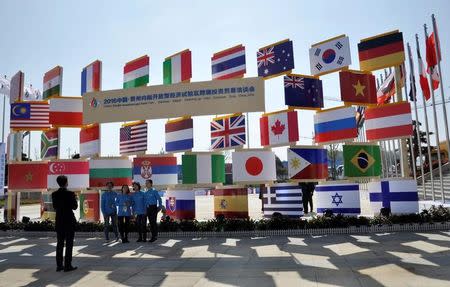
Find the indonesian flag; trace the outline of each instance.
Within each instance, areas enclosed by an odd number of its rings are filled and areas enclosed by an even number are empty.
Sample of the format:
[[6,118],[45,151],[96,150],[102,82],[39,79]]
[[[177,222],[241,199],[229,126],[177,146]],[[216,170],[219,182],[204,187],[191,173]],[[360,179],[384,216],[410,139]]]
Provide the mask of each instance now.
[[83,107],[82,98],[80,97],[58,97],[50,99],[50,123],[55,127],[78,127],[82,126]]
[[431,33],[429,37],[427,38],[426,43],[426,59],[428,67],[427,68],[427,72],[432,75],[432,86],[433,90],[434,90],[438,89],[440,81],[440,77],[436,68],[438,61],[436,50],[435,40],[434,33]]
[[232,164],[233,183],[255,183],[268,182],[276,180],[276,172],[275,155],[272,151],[260,150],[247,150],[245,151],[238,151],[232,153],[232,159],[233,165]]
[[418,65],[420,80],[420,85],[424,96],[426,100],[429,100],[431,96],[430,91],[430,89],[428,81],[426,72],[420,53],[419,48],[417,48],[418,61]]
[[68,180],[68,189],[81,189],[89,187],[89,162],[85,160],[59,160],[55,161],[50,161],[48,165],[48,189],[55,189],[59,188],[56,179],[59,175],[63,175],[67,176]]

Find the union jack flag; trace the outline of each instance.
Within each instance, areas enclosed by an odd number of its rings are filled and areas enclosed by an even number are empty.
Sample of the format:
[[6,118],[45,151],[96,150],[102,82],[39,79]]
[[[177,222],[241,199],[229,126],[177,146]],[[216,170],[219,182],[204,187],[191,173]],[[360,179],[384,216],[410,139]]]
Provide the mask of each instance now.
[[245,115],[233,115],[214,119],[211,123],[211,150],[218,149],[231,148],[244,145],[246,142],[246,136]]
[[285,88],[289,87],[296,88],[304,89],[304,79],[300,77],[292,76],[286,76],[284,79],[284,84]]
[[270,62],[271,64],[275,63],[275,58],[274,47],[269,47],[271,48],[265,48],[260,51],[257,52],[257,60],[258,68],[262,66],[262,65],[267,66]]

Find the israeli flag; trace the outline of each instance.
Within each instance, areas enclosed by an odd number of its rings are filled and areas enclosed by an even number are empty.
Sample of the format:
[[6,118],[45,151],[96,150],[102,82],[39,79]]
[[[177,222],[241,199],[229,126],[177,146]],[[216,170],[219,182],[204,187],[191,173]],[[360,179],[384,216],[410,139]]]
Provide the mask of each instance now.
[[393,214],[407,214],[419,212],[417,184],[415,180],[411,179],[393,179],[387,180],[371,182],[368,185],[369,196],[371,208],[374,214],[378,214],[381,208],[390,208]]
[[359,189],[359,185],[354,183],[339,183],[331,182],[329,183],[324,183],[316,186],[314,195],[317,208],[317,214],[323,214],[327,210],[331,210],[335,214],[340,214],[354,216],[361,214],[360,200]]

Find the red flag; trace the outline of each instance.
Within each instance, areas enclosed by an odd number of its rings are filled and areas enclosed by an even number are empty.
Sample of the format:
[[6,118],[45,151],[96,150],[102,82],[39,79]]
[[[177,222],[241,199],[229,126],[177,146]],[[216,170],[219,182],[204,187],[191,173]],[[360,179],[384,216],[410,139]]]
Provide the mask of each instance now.
[[432,84],[433,90],[434,90],[438,89],[440,81],[440,78],[437,70],[436,67],[438,60],[436,49],[434,33],[431,33],[429,37],[427,38],[426,43],[426,59],[428,67],[427,68],[427,72],[432,75]]
[[375,84],[375,77],[370,73],[366,73],[358,71],[348,70],[344,71],[339,72],[340,80],[341,100],[345,102],[350,103],[361,105],[370,104],[377,104],[377,92]]
[[420,85],[424,96],[426,100],[429,100],[431,96],[430,91],[429,85],[426,72],[420,53],[419,49],[417,49],[418,60],[418,64],[420,80]]
[[22,162],[10,163],[8,166],[8,185],[9,189],[14,190],[22,190],[47,189],[47,176],[48,166],[47,162],[42,162],[34,161],[32,162]]

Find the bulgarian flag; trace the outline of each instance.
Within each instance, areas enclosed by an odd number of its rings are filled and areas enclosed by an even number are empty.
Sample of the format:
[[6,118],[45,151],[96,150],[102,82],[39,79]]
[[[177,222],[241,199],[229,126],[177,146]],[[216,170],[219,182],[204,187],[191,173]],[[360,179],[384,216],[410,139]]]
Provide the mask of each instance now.
[[188,49],[166,58],[163,64],[163,82],[165,85],[172,84],[189,81],[192,78],[191,51]]
[[124,69],[124,74],[123,87],[124,89],[145,86],[149,83],[149,65],[150,59],[148,55],[145,55],[141,57],[131,61],[125,64]]
[[224,155],[219,154],[205,153],[199,153],[195,154],[188,154],[182,155],[182,164],[183,184],[200,184],[225,183],[225,162]]
[[119,158],[105,158],[91,159],[89,162],[89,184],[91,188],[106,188],[106,183],[110,181],[113,182],[115,188],[120,189],[122,185],[132,185],[132,165],[131,161],[127,158]]
[[52,69],[46,73],[44,74],[43,85],[43,99],[46,99],[50,97],[57,96],[61,96],[62,86],[63,67],[57,66]]

